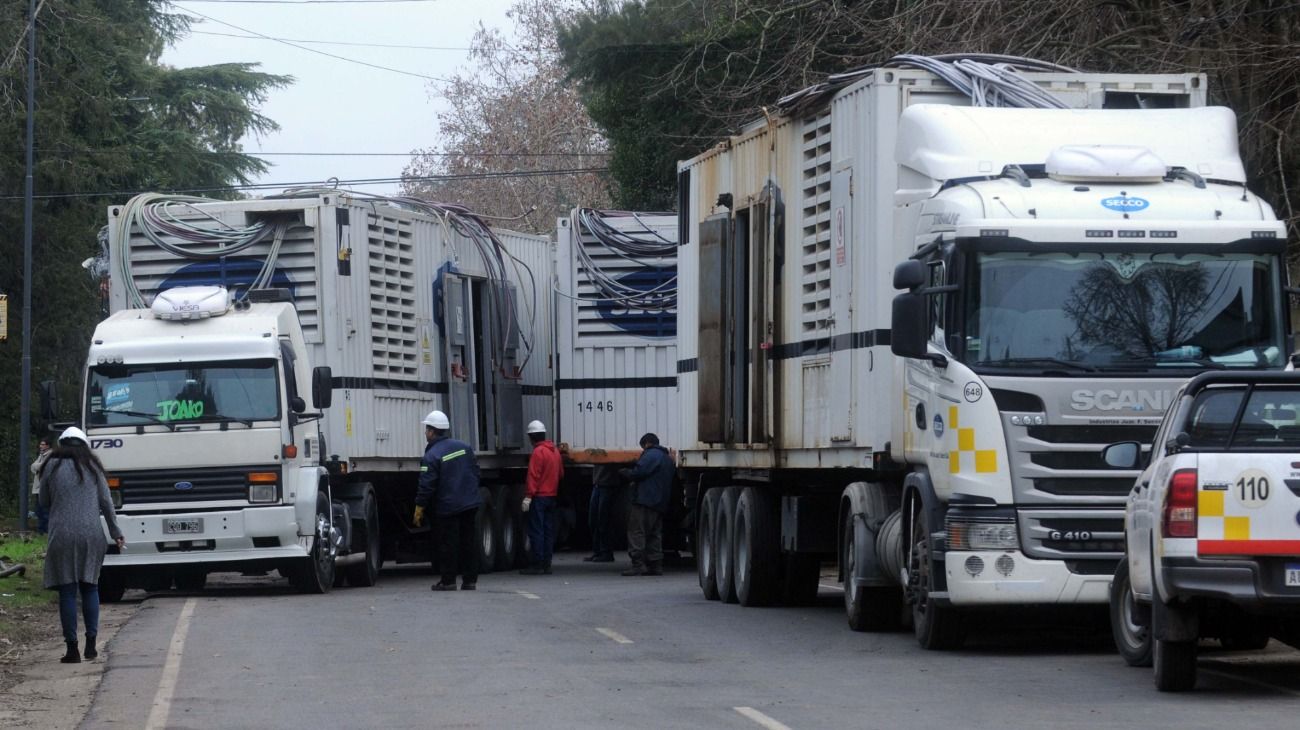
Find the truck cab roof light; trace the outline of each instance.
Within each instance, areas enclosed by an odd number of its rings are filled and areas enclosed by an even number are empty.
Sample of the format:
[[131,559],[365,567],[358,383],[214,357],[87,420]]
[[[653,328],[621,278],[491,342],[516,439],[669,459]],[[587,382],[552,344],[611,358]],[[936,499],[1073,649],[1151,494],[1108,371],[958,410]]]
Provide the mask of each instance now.
[[150,308],[156,318],[164,320],[195,320],[225,315],[231,309],[231,299],[228,289],[220,286],[189,286],[169,289],[157,294]]

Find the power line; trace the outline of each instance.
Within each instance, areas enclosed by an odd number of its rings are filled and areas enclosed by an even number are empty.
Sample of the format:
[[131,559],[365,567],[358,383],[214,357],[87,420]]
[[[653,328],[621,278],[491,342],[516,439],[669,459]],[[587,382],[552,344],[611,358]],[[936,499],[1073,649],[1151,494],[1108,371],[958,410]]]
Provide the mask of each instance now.
[[435,2],[439,0],[186,0],[190,2],[225,3],[231,3],[257,5],[294,5],[317,4],[321,5],[334,4],[391,4],[402,3]]
[[[372,43],[335,41],[271,37],[220,32],[192,30],[188,33],[242,39],[284,41],[302,43],[359,47],[444,51],[470,51],[474,48],[468,47],[434,46],[420,45]],[[185,0],[189,2],[201,2],[206,0]]]
[[[354,179],[346,180],[332,179],[325,184],[320,180],[289,183],[252,183],[245,185],[237,185],[159,190],[122,190],[39,194],[33,197],[40,199],[59,199],[108,197],[140,194],[145,192],[178,193],[198,193],[229,192],[243,190],[287,189],[296,187],[349,186],[383,185],[408,182],[450,182],[468,180],[557,177],[573,175],[606,173],[610,169],[605,167],[528,171],[514,171],[444,175]],[[0,195],[0,201],[21,200],[23,195]]]
[[[542,158],[596,156],[608,156],[613,153],[606,151],[517,153],[507,152],[494,153],[486,152],[340,152],[315,151],[293,152],[267,152],[255,151],[221,152],[202,149],[199,154],[218,156],[227,156],[236,154],[254,157],[288,156],[307,157],[461,157],[484,158]],[[73,153],[84,154],[104,154],[122,147],[101,147],[96,149],[40,148],[36,151],[59,154]]]
[[443,83],[453,83],[449,79],[388,67],[334,54],[305,46],[286,40],[269,36],[247,28],[223,21],[190,9],[168,0],[173,5],[184,12],[192,14],[204,19],[268,40],[274,41],[285,45],[312,53],[372,68]]

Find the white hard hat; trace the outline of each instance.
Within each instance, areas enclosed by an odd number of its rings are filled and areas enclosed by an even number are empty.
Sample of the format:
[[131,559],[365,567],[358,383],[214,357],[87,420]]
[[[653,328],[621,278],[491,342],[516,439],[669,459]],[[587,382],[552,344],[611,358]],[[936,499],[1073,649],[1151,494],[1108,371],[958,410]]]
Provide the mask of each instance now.
[[89,446],[88,438],[82,430],[74,426],[70,427],[63,431],[58,440],[61,445],[66,441],[80,441],[84,446]]
[[440,430],[448,430],[450,427],[449,419],[444,412],[437,410],[433,410],[423,419],[423,424]]
[[546,433],[546,426],[540,420],[532,420],[527,426],[526,432],[529,434],[540,433]]

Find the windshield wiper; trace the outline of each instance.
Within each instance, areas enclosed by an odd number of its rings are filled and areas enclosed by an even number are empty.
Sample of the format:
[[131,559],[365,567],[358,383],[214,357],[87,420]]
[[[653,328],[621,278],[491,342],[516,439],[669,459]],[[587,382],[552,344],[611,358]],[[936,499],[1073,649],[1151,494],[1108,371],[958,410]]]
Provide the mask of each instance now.
[[1013,358],[1004,358],[977,363],[978,365],[995,367],[1021,365],[1053,366],[1076,372],[1096,372],[1096,368],[1071,361],[1048,357],[1017,357]]
[[1175,360],[1167,359],[1149,359],[1135,360],[1112,364],[1102,369],[1109,372],[1140,370],[1146,372],[1164,369],[1176,369],[1190,367],[1198,367],[1206,369],[1221,370],[1227,369],[1227,365],[1205,358],[1188,358]]
[[205,422],[230,423],[239,423],[252,429],[254,419],[250,418],[242,418],[230,416],[222,414],[203,417],[192,422],[202,423]]
[[[138,411],[128,410],[106,410],[101,412],[105,417],[111,414],[117,414],[147,419],[153,424],[162,425],[167,427],[172,431],[176,431],[176,423],[164,420],[156,414]],[[113,424],[116,426],[137,426],[143,424]]]

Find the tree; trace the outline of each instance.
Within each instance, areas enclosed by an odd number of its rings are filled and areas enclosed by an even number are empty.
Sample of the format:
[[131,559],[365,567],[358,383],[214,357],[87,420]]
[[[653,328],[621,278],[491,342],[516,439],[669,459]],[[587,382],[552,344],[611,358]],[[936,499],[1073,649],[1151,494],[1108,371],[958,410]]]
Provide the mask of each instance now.
[[[404,192],[420,198],[461,204],[483,215],[515,220],[535,206],[538,210],[520,221],[507,220],[508,227],[539,233],[553,231],[556,216],[566,215],[572,207],[608,207],[609,199],[608,176],[600,172],[559,172],[606,167],[606,142],[592,121],[559,61],[554,31],[556,20],[574,12],[576,3],[519,0],[509,12],[518,37],[512,45],[499,30],[480,26],[470,46],[475,68],[455,75],[447,83],[433,82],[432,96],[446,98],[449,110],[437,114],[441,144],[417,152],[405,171]],[[450,175],[494,177],[445,181],[426,181],[419,178]]]
[[[253,63],[181,69],[162,66],[158,60],[164,47],[188,29],[185,17],[165,12],[162,0],[64,0],[41,2],[37,21],[36,147],[34,232],[33,333],[33,382],[55,380],[64,407],[62,417],[71,420],[80,412],[80,372],[99,307],[99,287],[79,265],[97,251],[96,233],[105,223],[108,204],[124,202],[130,191],[228,186],[264,171],[264,163],[239,151],[242,136],[276,129],[275,124],[255,109],[269,91],[290,82],[290,78],[257,72]],[[25,89],[27,3],[0,3],[0,111],[0,202],[0,259],[16,264],[22,260]],[[10,295],[10,340],[0,348],[0,412],[11,414],[0,423],[0,514],[15,502],[21,389],[20,377],[21,265],[0,268],[0,291]]]
[[579,83],[590,112],[610,140],[613,174],[622,196],[638,191],[667,201],[677,160],[692,157],[757,117],[783,95],[825,80],[829,74],[884,62],[898,53],[931,54],[978,52],[1029,56],[1093,72],[1204,72],[1210,76],[1210,101],[1232,107],[1238,114],[1241,145],[1252,188],[1263,194],[1289,223],[1293,236],[1300,231],[1300,144],[1300,57],[1294,51],[1300,32],[1300,16],[1291,0],[989,0],[975,3],[967,0],[636,0],[606,0],[565,21],[559,35],[565,65]]

